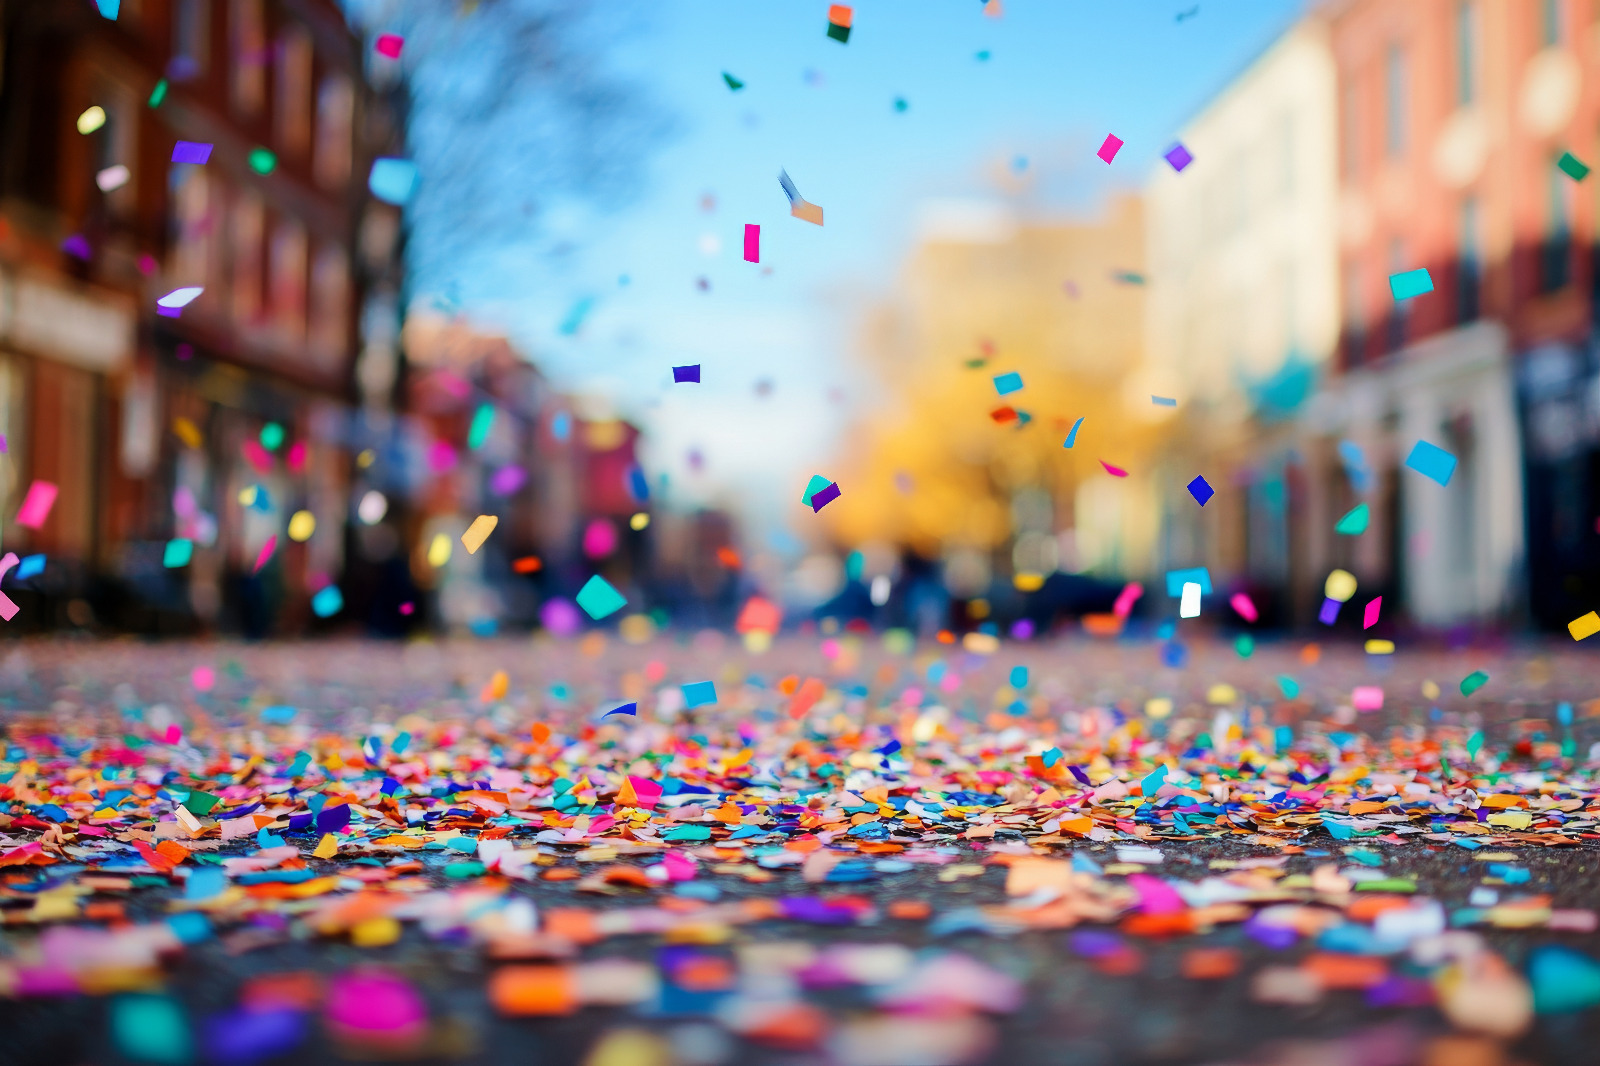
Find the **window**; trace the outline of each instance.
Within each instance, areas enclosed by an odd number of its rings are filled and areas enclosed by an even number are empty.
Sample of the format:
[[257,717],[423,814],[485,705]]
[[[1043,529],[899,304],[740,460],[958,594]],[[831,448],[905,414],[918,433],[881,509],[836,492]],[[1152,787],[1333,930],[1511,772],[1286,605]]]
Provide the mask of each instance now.
[[245,117],[257,117],[266,104],[266,66],[268,55],[262,5],[262,0],[232,0],[230,26],[232,41],[231,93],[233,109]]
[[275,226],[270,249],[270,275],[271,317],[274,329],[281,342],[290,345],[298,345],[304,342],[306,328],[307,270],[307,238],[303,226],[293,219],[280,219]]
[[1359,154],[1357,109],[1358,99],[1354,84],[1347,83],[1343,87],[1340,111],[1341,166],[1343,177],[1354,178],[1358,172]]
[[1408,87],[1406,81],[1405,57],[1403,49],[1397,44],[1391,44],[1387,50],[1385,62],[1385,149],[1390,158],[1402,156],[1405,152],[1408,133],[1406,121]]
[[302,155],[310,148],[311,106],[311,87],[313,52],[310,34],[303,26],[292,24],[280,36],[276,85],[276,135],[279,145],[288,153]]
[[130,213],[135,205],[133,186],[137,161],[137,124],[139,111],[134,94],[123,85],[103,80],[95,91],[95,98],[105,110],[105,123],[93,135],[93,170],[96,175],[118,165],[127,167],[128,175],[121,185],[104,194],[104,202],[111,215],[121,217]]
[[1463,200],[1461,207],[1458,266],[1457,317],[1460,324],[1478,319],[1481,281],[1481,243],[1479,233],[1479,210],[1476,198],[1470,196]]
[[317,102],[317,118],[313,167],[315,180],[326,189],[338,189],[349,182],[352,166],[354,91],[350,78],[340,75],[325,78],[319,87]]
[[1458,106],[1468,106],[1475,102],[1478,59],[1479,50],[1476,6],[1473,0],[1461,0],[1456,7],[1456,94]]
[[174,279],[181,285],[209,285],[214,282],[216,270],[216,233],[219,196],[204,167],[177,163],[170,170],[170,188],[174,206],[172,229],[173,258],[171,268]]
[[337,365],[348,346],[350,288],[348,259],[343,249],[336,244],[325,244],[318,251],[312,273],[312,309],[309,348],[323,366]]
[[1366,325],[1362,285],[1363,277],[1359,262],[1351,261],[1344,266],[1343,293],[1345,327],[1345,365],[1351,367],[1359,365],[1364,359]]
[[[1392,301],[1392,306],[1387,318],[1386,350],[1392,352],[1399,350],[1406,343],[1407,323],[1410,316],[1412,300]],[[1407,262],[1405,244],[1401,238],[1395,237],[1390,240],[1388,254],[1388,274],[1391,275],[1412,269],[1413,265]]]
[[1541,247],[1541,291],[1548,293],[1563,289],[1571,281],[1571,254],[1572,246],[1569,195],[1570,181],[1552,159],[1548,167],[1547,186],[1547,224],[1545,237]]
[[231,231],[232,279],[232,311],[235,321],[241,324],[252,324],[258,320],[262,309],[264,210],[260,197],[247,189],[237,197],[233,205]]
[[210,0],[177,0],[173,21],[173,37],[172,56],[168,70],[169,76],[176,81],[190,80],[204,73],[209,59]]

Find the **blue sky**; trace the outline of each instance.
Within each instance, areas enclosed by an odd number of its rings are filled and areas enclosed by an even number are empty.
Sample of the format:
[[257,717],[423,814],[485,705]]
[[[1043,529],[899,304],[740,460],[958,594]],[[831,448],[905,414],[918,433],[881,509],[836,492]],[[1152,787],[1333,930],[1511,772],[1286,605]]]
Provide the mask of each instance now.
[[[669,475],[668,503],[718,502],[758,516],[798,496],[810,472],[822,472],[851,419],[870,419],[882,386],[861,373],[853,350],[860,315],[890,293],[930,200],[1007,198],[1023,215],[1092,215],[1111,188],[1138,186],[1190,116],[1298,15],[1302,0],[1006,0],[1003,18],[986,18],[978,0],[863,0],[848,45],[826,37],[826,0],[673,0],[606,9],[586,42],[611,74],[633,83],[673,123],[673,134],[647,152],[636,196],[603,207],[571,194],[544,204],[542,242],[520,239],[514,225],[501,240],[462,257],[418,280],[417,299],[432,300],[443,287],[463,312],[510,332],[559,385],[605,398],[645,428],[644,460],[652,476]],[[781,166],[827,215],[822,229],[791,218],[776,176]],[[741,262],[742,232],[747,222],[761,225],[761,267]],[[421,52],[429,64],[473,64],[471,49],[438,47]],[[1093,156],[1107,132],[1127,142],[1111,168]],[[671,385],[672,365],[702,363],[701,385]],[[575,335],[559,330],[576,301],[594,300]],[[551,237],[570,246],[558,263],[546,254]],[[723,84],[723,70],[746,83],[737,93]],[[691,449],[705,457],[698,475],[686,463]],[[753,386],[764,378],[773,386],[763,399]],[[413,135],[433,127],[420,115]]]

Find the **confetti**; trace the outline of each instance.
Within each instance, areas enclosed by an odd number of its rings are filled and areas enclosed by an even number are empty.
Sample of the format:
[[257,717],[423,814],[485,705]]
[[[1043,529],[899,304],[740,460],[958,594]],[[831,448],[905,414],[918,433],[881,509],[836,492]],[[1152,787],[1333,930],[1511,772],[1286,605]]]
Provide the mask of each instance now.
[[848,43],[853,23],[853,9],[849,6],[836,4],[829,6],[827,36],[843,44]]
[[743,247],[743,257],[745,262],[760,263],[760,226],[756,224],[746,224],[744,228]]
[[1397,301],[1409,299],[1434,291],[1434,286],[1430,275],[1426,267],[1395,274],[1388,277],[1393,298]]
[[1124,142],[1113,134],[1108,134],[1101,146],[1095,154],[1105,163],[1111,164]]
[[1413,447],[1405,462],[1405,466],[1436,482],[1442,486],[1447,486],[1457,466],[1457,459],[1453,454],[1426,441],[1420,439]]
[[699,383],[701,379],[701,364],[677,366],[672,367],[674,383]]
[[37,530],[43,526],[49,516],[58,493],[58,488],[53,482],[35,479],[30,485],[16,517],[16,523],[21,526]]
[[1181,172],[1194,161],[1194,157],[1182,143],[1175,143],[1163,156],[1175,172]]
[[599,620],[613,614],[627,604],[628,600],[603,578],[598,575],[590,577],[576,597],[576,602],[592,619]]
[[404,45],[404,38],[400,35],[384,33],[377,36],[374,43],[374,50],[379,54],[391,59],[399,59]]
[[1193,498],[1202,508],[1216,494],[1204,477],[1197,475],[1186,487]]
[[202,142],[193,142],[180,140],[175,143],[171,156],[171,162],[176,163],[200,165],[206,164],[210,157],[214,146],[210,143]]
[[498,524],[499,520],[498,516],[488,515],[478,515],[459,539],[466,548],[469,554],[475,554],[479,550]]

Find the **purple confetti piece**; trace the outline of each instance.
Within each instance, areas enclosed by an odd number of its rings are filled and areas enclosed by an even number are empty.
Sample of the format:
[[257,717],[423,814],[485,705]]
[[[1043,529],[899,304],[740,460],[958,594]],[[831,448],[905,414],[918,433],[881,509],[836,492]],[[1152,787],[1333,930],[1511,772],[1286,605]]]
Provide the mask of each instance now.
[[495,495],[504,497],[511,495],[518,491],[527,481],[527,473],[522,467],[514,465],[508,465],[498,469],[490,476],[490,489]]
[[1333,625],[1336,621],[1342,604],[1337,600],[1326,597],[1319,612],[1319,621],[1325,625]]
[[1162,156],[1176,172],[1181,172],[1195,159],[1181,142],[1175,144]]
[[701,364],[693,364],[695,365],[678,366],[672,367],[674,383],[699,383],[701,379]]
[[830,483],[829,485],[813,494],[811,502],[814,513],[819,512],[826,504],[839,497],[841,493],[836,483]]
[[170,162],[202,165],[207,163],[214,147],[212,143],[184,141],[180,140],[175,143]]

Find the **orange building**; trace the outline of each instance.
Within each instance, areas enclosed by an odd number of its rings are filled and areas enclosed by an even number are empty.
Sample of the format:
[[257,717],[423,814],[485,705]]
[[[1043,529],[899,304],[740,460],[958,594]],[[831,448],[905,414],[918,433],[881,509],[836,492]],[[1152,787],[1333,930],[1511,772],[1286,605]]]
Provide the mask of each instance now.
[[[1399,586],[1418,621],[1438,625],[1515,613],[1525,600],[1544,624],[1559,624],[1593,607],[1600,588],[1593,517],[1600,506],[1600,389],[1594,346],[1596,178],[1578,182],[1558,165],[1568,151],[1591,166],[1600,163],[1600,13],[1589,0],[1348,0],[1327,5],[1338,80],[1340,235],[1343,326],[1337,372],[1306,417],[1330,447],[1310,450],[1310,476],[1350,480],[1330,444],[1343,436],[1364,448],[1376,478],[1383,546],[1363,560],[1375,587]],[[1461,463],[1447,491],[1404,472],[1400,464],[1419,437],[1453,451]],[[1401,302],[1390,293],[1389,276],[1419,267],[1430,271],[1434,292]],[[1327,525],[1361,493],[1351,485],[1315,517]]]

